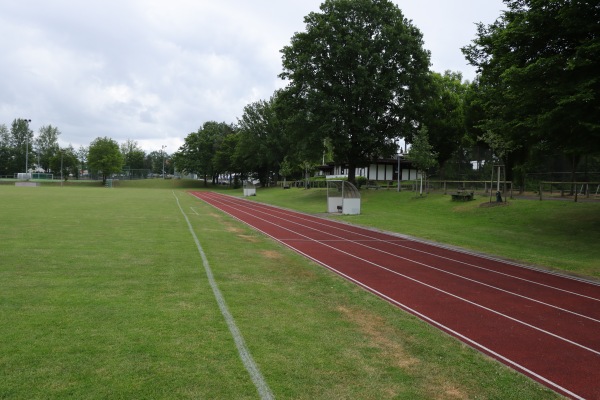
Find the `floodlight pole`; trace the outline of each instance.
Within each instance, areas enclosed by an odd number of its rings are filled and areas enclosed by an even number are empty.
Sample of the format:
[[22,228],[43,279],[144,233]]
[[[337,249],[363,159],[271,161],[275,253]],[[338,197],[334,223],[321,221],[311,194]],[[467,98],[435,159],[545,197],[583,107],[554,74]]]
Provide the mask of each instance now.
[[165,161],[164,148],[168,147],[166,145],[162,145],[161,147],[161,151],[163,160],[162,165],[162,178],[165,179]]
[[500,179],[501,171],[501,167],[502,166],[498,165],[498,169],[497,184],[497,190],[499,193],[500,189]]
[[398,139],[398,144],[397,163],[397,191],[400,192],[401,190],[400,182],[401,178],[400,159],[401,153],[402,155],[402,150],[400,146],[400,139]]
[[[28,146],[29,128],[29,124],[31,121],[31,119],[24,119],[23,121],[25,122],[26,128],[26,164],[25,175],[27,178],[28,168],[28,152],[29,144]],[[27,180],[29,179],[28,177]]]
[[63,187],[63,157],[64,153],[62,148],[60,151],[61,151],[61,168],[60,166],[61,172],[61,187]]

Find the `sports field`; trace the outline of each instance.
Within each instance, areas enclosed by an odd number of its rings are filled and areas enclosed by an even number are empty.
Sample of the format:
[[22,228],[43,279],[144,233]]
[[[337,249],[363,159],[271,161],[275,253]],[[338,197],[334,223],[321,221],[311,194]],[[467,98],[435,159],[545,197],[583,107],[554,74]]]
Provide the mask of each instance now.
[[403,399],[457,398],[538,399],[559,398],[555,393],[503,366],[306,259],[191,196],[182,188],[165,189],[69,187],[21,188],[0,185],[0,338],[0,398],[259,398],[259,391],[239,354],[234,337],[215,296],[194,236],[203,250],[220,293],[248,351],[274,398],[313,399],[398,398]]

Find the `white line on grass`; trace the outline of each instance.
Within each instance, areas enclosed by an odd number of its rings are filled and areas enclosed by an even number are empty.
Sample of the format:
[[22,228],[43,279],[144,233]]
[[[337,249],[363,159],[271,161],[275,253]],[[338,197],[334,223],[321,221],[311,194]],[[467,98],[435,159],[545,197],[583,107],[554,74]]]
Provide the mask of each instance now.
[[199,241],[187,216],[181,206],[177,195],[173,192],[175,198],[178,206],[188,225],[189,230],[195,242],[202,259],[204,268],[206,272],[208,279],[222,314],[227,324],[232,335],[242,361],[260,395],[261,399],[266,400],[275,399],[269,387],[252,357],[239,330],[236,325],[233,317],[229,311],[224,298],[215,281],[207,258]]

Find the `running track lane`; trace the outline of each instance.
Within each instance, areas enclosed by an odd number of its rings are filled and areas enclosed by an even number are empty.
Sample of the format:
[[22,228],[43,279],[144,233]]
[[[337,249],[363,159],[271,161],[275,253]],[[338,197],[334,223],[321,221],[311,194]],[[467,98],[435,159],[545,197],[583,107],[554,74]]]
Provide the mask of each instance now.
[[208,192],[191,192],[197,197],[379,296],[565,396],[577,399],[600,399],[600,285],[593,283],[426,243],[253,202],[244,199]]

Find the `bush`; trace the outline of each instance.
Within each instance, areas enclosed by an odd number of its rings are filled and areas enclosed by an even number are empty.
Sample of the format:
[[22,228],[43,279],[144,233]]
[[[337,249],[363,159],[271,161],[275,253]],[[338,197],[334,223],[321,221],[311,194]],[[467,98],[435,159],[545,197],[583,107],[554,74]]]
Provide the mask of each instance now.
[[359,176],[355,178],[356,184],[358,189],[359,189],[367,183],[367,178],[363,176]]

